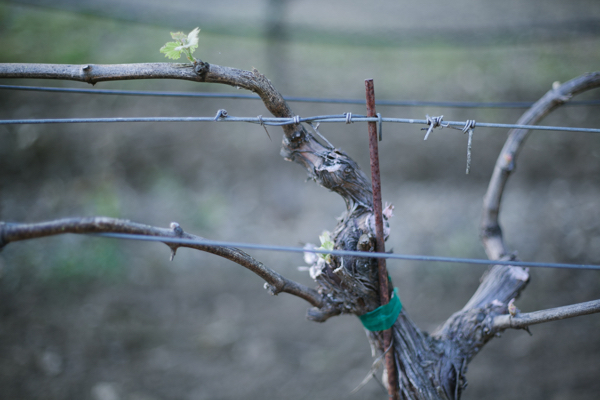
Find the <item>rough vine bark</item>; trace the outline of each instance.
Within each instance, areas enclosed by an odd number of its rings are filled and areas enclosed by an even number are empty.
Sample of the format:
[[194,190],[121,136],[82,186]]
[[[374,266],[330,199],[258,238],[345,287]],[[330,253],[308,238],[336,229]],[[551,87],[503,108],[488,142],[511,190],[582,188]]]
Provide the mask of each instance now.
[[[404,399],[458,399],[466,385],[465,375],[468,364],[487,342],[504,329],[527,327],[527,318],[515,316],[519,324],[506,323],[509,301],[517,297],[529,282],[528,270],[522,268],[494,266],[484,275],[480,286],[464,308],[453,315],[432,335],[418,329],[403,310],[393,326],[396,365],[400,395]],[[342,151],[322,144],[301,124],[285,125],[281,154],[287,160],[295,162],[304,167],[309,177],[320,185],[339,194],[345,200],[346,210],[332,233],[335,249],[348,250],[375,251],[375,226],[370,182],[356,163]],[[310,268],[311,277],[317,282],[317,292],[279,276],[238,249],[207,247],[197,249],[220,254],[252,270],[267,281],[273,293],[287,292],[308,300],[314,307],[308,311],[308,318],[319,323],[339,314],[363,315],[379,306],[377,263],[374,259],[343,257],[317,258]],[[293,113],[283,98],[265,77],[256,71],[244,71],[197,61],[195,65],[177,64],[82,65],[0,64],[0,78],[21,78],[68,79],[94,84],[102,81],[132,79],[177,79],[225,84],[250,90],[258,94],[269,111],[276,117],[294,117]],[[514,159],[527,132],[512,132],[499,158],[485,199],[482,237],[490,260],[512,259],[504,246],[497,218],[504,185],[514,166]],[[131,231],[134,224],[124,221],[98,219],[94,221],[77,220],[57,221],[52,231],[42,224],[29,226],[16,224],[0,224],[0,247],[12,241],[66,232]],[[534,123],[574,94],[600,85],[600,74],[596,73],[577,78],[551,91],[520,119],[518,123]],[[384,353],[383,338],[380,332],[367,332],[376,355]],[[158,228],[140,226],[137,232],[155,236],[180,234],[172,230],[154,231]],[[391,208],[384,211],[385,235],[390,235],[387,221],[391,216]],[[599,312],[600,303],[584,307],[587,312]],[[61,226],[71,226],[62,230]]]

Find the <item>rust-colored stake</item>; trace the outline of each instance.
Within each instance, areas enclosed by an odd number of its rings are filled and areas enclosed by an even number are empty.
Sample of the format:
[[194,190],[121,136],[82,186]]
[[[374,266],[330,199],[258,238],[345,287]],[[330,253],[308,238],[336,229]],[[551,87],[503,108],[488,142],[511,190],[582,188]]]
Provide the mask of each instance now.
[[[382,203],[378,148],[377,127],[376,122],[368,122],[371,175],[372,175],[373,207],[376,229],[376,252],[385,252],[385,248],[383,228]],[[388,374],[388,394],[391,399],[398,399],[398,380],[395,363],[394,350],[392,343],[393,338],[392,331],[392,327],[383,332],[385,350],[388,350],[385,357],[386,367]],[[387,304],[390,300],[388,284],[388,276],[385,258],[378,258],[378,270],[380,299],[381,305]],[[365,80],[366,94],[367,117],[376,117],[374,86],[372,78]]]

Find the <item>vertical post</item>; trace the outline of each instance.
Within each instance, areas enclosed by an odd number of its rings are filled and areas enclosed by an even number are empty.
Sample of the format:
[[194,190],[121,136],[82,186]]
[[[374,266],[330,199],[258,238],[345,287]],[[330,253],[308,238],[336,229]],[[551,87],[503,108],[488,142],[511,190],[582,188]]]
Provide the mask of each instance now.
[[282,94],[289,90],[287,71],[289,54],[287,42],[289,35],[289,25],[286,24],[285,17],[288,10],[289,0],[268,0],[265,5],[266,7],[265,14],[266,18],[265,22],[266,56],[268,75]]
[[[382,201],[378,150],[377,129],[376,122],[368,122],[371,175],[372,177],[373,207],[376,229],[376,252],[385,252],[385,248],[383,228]],[[388,350],[385,357],[385,361],[388,377],[388,393],[390,398],[395,400],[399,398],[398,389],[399,388],[394,353],[392,328],[383,331],[384,345],[384,351]],[[378,258],[378,273],[380,298],[381,306],[389,303],[390,298],[388,284],[388,276],[385,258]],[[367,117],[376,117],[374,86],[373,79],[367,79],[365,81],[366,95]]]

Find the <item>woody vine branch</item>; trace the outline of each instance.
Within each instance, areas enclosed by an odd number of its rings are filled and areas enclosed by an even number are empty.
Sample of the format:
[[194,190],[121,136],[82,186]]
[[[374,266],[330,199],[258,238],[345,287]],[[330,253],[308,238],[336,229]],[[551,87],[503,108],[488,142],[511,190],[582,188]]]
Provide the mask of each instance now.
[[[549,321],[557,316],[550,312],[543,316],[515,316],[507,326],[508,304],[522,292],[529,280],[528,270],[518,267],[505,267],[496,265],[485,275],[479,288],[464,308],[450,317],[438,331],[429,336],[417,328],[403,310],[393,328],[397,371],[386,371],[399,376],[401,397],[409,399],[431,398],[440,399],[457,399],[465,385],[465,366],[495,334],[505,329],[522,327],[529,323]],[[282,126],[284,133],[281,154],[287,159],[303,166],[312,180],[342,196],[346,203],[346,211],[332,234],[335,249],[373,251],[375,242],[372,194],[369,181],[357,164],[344,152],[321,143],[299,123]],[[305,299],[316,308],[309,310],[309,318],[319,322],[342,313],[361,315],[379,306],[377,267],[375,260],[333,256],[329,260],[319,259],[311,267],[311,275],[318,284],[318,290],[311,289],[285,279],[240,250],[219,246],[197,246],[198,250],[207,251],[229,259],[251,270],[267,281],[273,293],[286,292]],[[269,111],[276,117],[292,118],[294,114],[283,98],[267,79],[257,71],[245,71],[194,60],[193,64],[176,64],[158,63],[107,65],[0,64],[0,78],[29,78],[74,80],[93,84],[104,81],[136,79],[177,79],[225,84],[250,90],[258,94]],[[152,227],[100,217],[89,219],[69,219],[37,224],[0,224],[0,246],[15,241],[63,233],[114,232],[146,234],[153,236],[195,238],[174,226],[170,229]],[[501,155],[508,164],[504,164],[499,160],[485,201],[482,234],[489,259],[512,259],[505,247],[497,219],[503,190],[518,148],[507,145],[511,149]],[[557,91],[558,96],[533,117],[523,117],[522,121],[535,122],[567,97],[600,84],[600,73],[581,78],[579,85],[565,86],[565,91]],[[385,350],[382,335],[369,332],[369,338],[381,354]],[[384,235],[388,235],[391,212],[384,219]],[[582,307],[591,312],[598,312],[594,305]],[[567,310],[560,315],[581,315]]]

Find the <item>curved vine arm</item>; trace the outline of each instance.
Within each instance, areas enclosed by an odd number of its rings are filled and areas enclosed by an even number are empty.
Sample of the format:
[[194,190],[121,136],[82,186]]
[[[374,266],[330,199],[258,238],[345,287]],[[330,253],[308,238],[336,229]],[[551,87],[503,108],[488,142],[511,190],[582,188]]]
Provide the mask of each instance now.
[[[486,253],[491,260],[513,260],[517,258],[506,248],[499,221],[500,205],[506,184],[515,166],[517,156],[530,131],[522,129],[514,129],[509,132],[508,137],[499,155],[486,193],[484,197],[480,233]],[[514,266],[503,266],[495,265],[483,276],[479,288],[462,310],[453,317],[484,307],[490,307],[490,311],[501,314],[507,314],[509,301],[518,297],[529,281],[529,274],[528,269]],[[600,87],[600,72],[593,72],[573,79],[561,85],[556,85],[519,118],[517,124],[533,124],[537,123],[554,109],[568,101],[574,96],[587,90]],[[498,333],[499,326],[489,326],[490,333]]]
[[[106,81],[149,79],[178,79],[191,81],[223,84],[251,91],[259,95],[267,109],[276,117],[291,118],[294,114],[284,99],[267,78],[255,69],[248,71],[197,61],[194,65],[171,63],[102,64],[65,65],[57,64],[7,63],[0,65],[0,78],[35,79],[53,79],[78,81],[93,84]],[[285,159],[299,163],[306,168],[310,178],[325,187],[339,194],[346,200],[348,210],[357,206],[370,207],[372,202],[372,194],[369,181],[356,163],[343,152],[322,145],[299,123],[282,126],[285,134],[281,154]]]
[[248,71],[198,61],[195,65],[190,64],[168,63],[103,64],[86,64],[80,65],[58,64],[8,63],[0,64],[0,78],[54,79],[84,82],[94,85],[100,82],[111,81],[145,79],[177,79],[198,82],[219,83],[241,88],[257,93],[262,99],[269,110],[275,117],[291,117],[293,114],[283,98],[274,88],[268,80],[256,70]]
[[[445,355],[438,364],[437,370],[443,373],[448,371],[456,373],[456,379],[452,383],[459,396],[459,383],[464,381],[462,364],[466,365],[482,348],[485,344],[501,331],[511,328],[518,329],[526,328],[529,324],[547,322],[570,316],[583,315],[580,310],[585,309],[585,313],[600,312],[599,303],[571,306],[558,310],[548,310],[525,314],[510,315],[509,302],[518,297],[529,282],[529,269],[513,266],[493,265],[482,277],[480,286],[463,308],[451,316],[431,337],[446,344]],[[507,181],[515,166],[515,161],[521,147],[528,135],[528,130],[512,129],[509,134],[504,146],[498,157],[483,203],[483,211],[480,229],[481,238],[486,252],[490,260],[516,260],[515,256],[510,254],[505,245],[498,220],[502,195]],[[579,93],[600,86],[600,71],[578,77],[550,90],[539,100],[518,120],[517,124],[535,124],[557,107],[563,104]],[[454,342],[454,348],[447,345]]]
[[[506,184],[515,166],[517,156],[530,131],[522,129],[514,129],[509,131],[508,137],[497,159],[487,192],[484,197],[480,233],[486,253],[491,260],[512,260],[516,259],[506,247],[499,222],[500,205]],[[529,282],[529,274],[528,269],[514,266],[503,266],[495,265],[483,276],[479,288],[461,311],[449,319],[442,331],[447,330],[449,326],[456,324],[458,320],[485,308],[489,309],[484,321],[479,321],[475,326],[485,326],[488,333],[493,335],[500,331],[514,326],[501,325],[492,323],[492,319],[498,316],[508,314],[508,303],[513,299],[517,298]],[[574,96],[588,90],[600,87],[600,72],[586,74],[568,81],[561,85],[556,85],[519,118],[517,124],[534,124],[538,122],[556,108],[568,101]],[[470,351],[481,348],[481,343],[475,341]]]
[[[482,320],[474,325],[479,326],[486,324],[490,333],[497,333],[501,325],[492,325],[490,318],[503,314],[508,314],[508,301],[518,297],[529,281],[528,269],[514,266],[506,266],[494,265],[482,278],[481,283],[477,290],[461,311],[452,316],[436,334],[442,337],[446,337],[456,329],[456,325],[467,316],[487,307],[490,313],[496,315],[485,315],[486,322]],[[498,157],[483,203],[483,210],[480,228],[481,238],[487,254],[491,260],[514,260],[515,256],[510,254],[505,245],[498,219],[502,197],[506,183],[515,166],[516,158],[530,131],[522,129],[512,129],[509,134],[504,146]],[[590,89],[600,87],[600,71],[580,76],[551,89],[527,111],[518,120],[517,124],[535,124],[553,110],[566,102],[576,95]],[[481,343],[475,341],[470,352],[481,347]]]
[[[515,168],[517,155],[530,131],[523,129],[511,129],[504,146],[499,155],[486,193],[484,197],[482,217],[480,227],[480,234],[489,259],[496,260],[510,253],[505,246],[499,221],[500,206],[504,189],[510,175]],[[600,86],[600,71],[580,76],[550,90],[527,111],[520,118],[516,123],[530,125],[535,124],[556,108],[570,100],[574,96],[583,92]]]
[[[69,233],[79,234],[102,233],[120,233],[169,238],[178,238],[201,241],[202,237],[187,233],[176,223],[171,223],[171,229],[149,226],[125,220],[103,217],[93,217],[89,218],[74,218],[62,219],[38,223],[25,224],[0,222],[0,250],[9,243],[13,242]],[[265,286],[272,295],[284,292],[301,298],[318,308],[326,306],[326,300],[315,290],[293,281],[289,280],[237,248],[199,244],[163,242],[171,248],[173,257],[178,247],[191,248],[220,256],[236,263],[248,269],[266,281]]]

